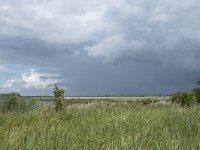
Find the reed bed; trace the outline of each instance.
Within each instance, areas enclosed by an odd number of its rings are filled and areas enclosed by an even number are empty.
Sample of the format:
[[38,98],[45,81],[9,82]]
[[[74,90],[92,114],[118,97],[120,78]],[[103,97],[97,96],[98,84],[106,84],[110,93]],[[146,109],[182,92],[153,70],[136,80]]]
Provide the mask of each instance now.
[[66,107],[63,111],[55,113],[53,105],[39,106],[33,110],[24,113],[18,112],[4,112],[0,113],[0,149],[29,149],[56,150],[54,149],[86,150],[103,149],[101,150],[120,149],[153,150],[166,149],[172,150],[179,149],[200,149],[200,112],[198,107],[186,108],[182,108],[178,106],[168,105],[151,105],[145,106],[138,104],[132,104],[125,102],[113,103],[106,101],[95,101],[92,105],[84,104],[80,107]]

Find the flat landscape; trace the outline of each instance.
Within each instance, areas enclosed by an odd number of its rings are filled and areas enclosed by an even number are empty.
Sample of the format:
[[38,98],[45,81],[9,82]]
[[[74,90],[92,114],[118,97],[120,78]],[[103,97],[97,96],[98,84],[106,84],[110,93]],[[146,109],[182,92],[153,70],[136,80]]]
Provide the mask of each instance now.
[[53,104],[39,105],[34,106],[34,108],[24,112],[0,112],[0,149],[53,149],[68,149],[73,150],[83,149],[87,150],[100,149],[104,150],[117,149],[135,149],[139,150],[158,149],[191,149],[200,149],[200,144],[199,140],[200,136],[200,114],[199,107],[197,106],[189,108],[181,107],[170,102],[170,97],[145,97],[141,98],[131,97],[104,97],[101,99],[94,97],[92,99],[87,97],[79,97],[75,99],[70,99],[64,101],[64,108],[62,111],[56,112]]
[[0,0],[0,150],[200,150],[200,16],[200,0],[71,0]]

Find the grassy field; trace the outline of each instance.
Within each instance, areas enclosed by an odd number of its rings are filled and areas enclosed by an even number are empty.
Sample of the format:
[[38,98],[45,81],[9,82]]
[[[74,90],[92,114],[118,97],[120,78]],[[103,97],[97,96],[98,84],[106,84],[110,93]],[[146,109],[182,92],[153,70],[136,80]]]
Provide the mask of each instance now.
[[176,149],[184,149],[189,150],[196,149],[200,149],[200,112],[198,107],[186,108],[181,108],[172,104],[164,105],[160,103],[147,105],[145,106],[141,103],[126,101],[111,101],[107,100],[101,101],[96,100],[87,103],[67,102],[65,104],[66,108],[61,112],[55,112],[52,105],[39,106],[33,110],[24,113],[16,112],[4,112],[0,113],[0,149],[6,149],[10,150],[15,149],[44,149],[52,150],[58,149],[83,150],[81,149],[89,150],[100,149],[104,150],[117,149],[131,149],[142,150],[167,149],[171,150]]
[[[64,97],[65,99],[66,100],[76,100],[74,101],[82,100],[80,101],[85,100],[93,100],[91,101],[98,100],[109,100],[113,101],[111,100],[122,101],[120,100],[124,101],[128,101],[132,100],[130,101],[141,100],[150,99],[159,100],[163,101],[168,99],[171,97],[169,96],[94,96],[96,97],[91,96],[85,97],[87,96],[68,96]],[[51,101],[55,98],[52,96],[26,96],[23,98],[29,99],[33,99],[37,101]],[[1,101],[1,97],[0,95],[0,99]]]

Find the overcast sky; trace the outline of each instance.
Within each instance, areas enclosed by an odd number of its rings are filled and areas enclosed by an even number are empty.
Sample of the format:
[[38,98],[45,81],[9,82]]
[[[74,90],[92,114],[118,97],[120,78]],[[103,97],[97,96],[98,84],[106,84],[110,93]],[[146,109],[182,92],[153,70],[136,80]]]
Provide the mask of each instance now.
[[195,86],[195,81],[200,75],[200,0],[104,0],[4,0],[0,0],[0,93],[18,92],[24,95],[51,95],[53,84],[57,83],[65,89],[66,95],[145,95],[170,94],[180,90],[189,90]]

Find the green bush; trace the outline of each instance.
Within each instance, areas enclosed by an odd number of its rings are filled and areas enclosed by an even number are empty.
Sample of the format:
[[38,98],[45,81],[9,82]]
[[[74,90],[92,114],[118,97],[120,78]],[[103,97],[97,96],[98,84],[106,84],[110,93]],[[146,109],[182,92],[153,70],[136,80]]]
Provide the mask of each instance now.
[[13,111],[18,109],[19,107],[19,100],[21,96],[19,96],[19,95],[15,93],[12,93],[7,96],[7,99],[4,100],[3,105],[3,110],[9,111]]
[[27,100],[20,96],[19,94],[15,93],[10,93],[9,95],[8,93],[6,97],[5,95],[2,99],[0,105],[1,103],[1,111],[21,111],[23,112],[28,110],[32,108],[33,108],[33,107],[35,103],[33,100]]
[[63,110],[64,103],[63,105],[64,97],[64,89],[60,88],[55,84],[54,87],[55,85],[54,90],[55,91],[53,91],[55,99],[54,100],[55,108],[56,112],[62,110]]
[[196,97],[192,94],[187,92],[177,92],[176,94],[172,96],[172,102],[178,104],[180,104],[182,106],[188,106],[188,107],[195,104],[197,101]]
[[200,103],[200,88],[195,88],[192,90],[192,94],[196,97],[198,103]]

